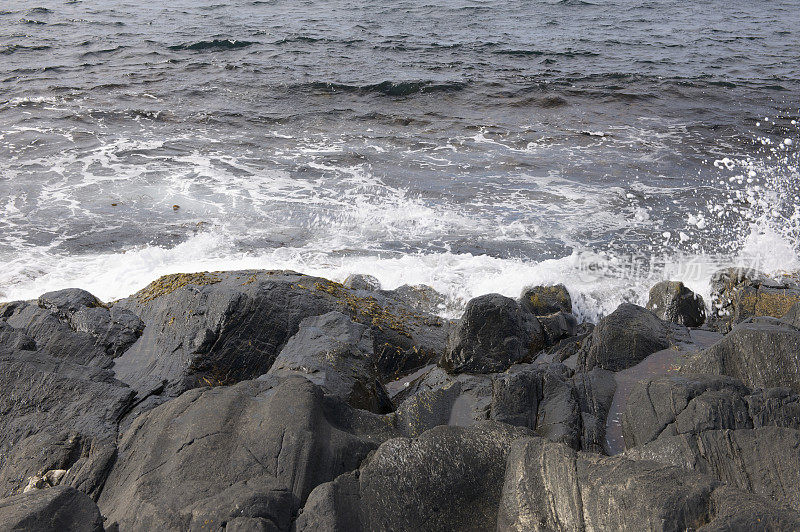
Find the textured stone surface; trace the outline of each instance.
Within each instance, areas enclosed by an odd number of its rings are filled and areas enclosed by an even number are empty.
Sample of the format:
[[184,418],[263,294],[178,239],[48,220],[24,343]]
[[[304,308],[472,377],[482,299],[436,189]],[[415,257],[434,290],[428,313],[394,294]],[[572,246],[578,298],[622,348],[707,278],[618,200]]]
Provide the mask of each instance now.
[[531,434],[528,430],[493,422],[485,422],[471,427],[437,427],[414,439],[400,438],[387,441],[354,473],[347,474],[314,490],[297,522],[297,530],[494,530],[504,476],[506,457],[513,441]]
[[98,503],[109,524],[117,522],[122,530],[184,530],[206,522],[218,523],[239,516],[266,519],[281,531],[288,528],[290,518],[302,505],[313,488],[359,466],[361,462],[379,443],[395,434],[380,416],[353,409],[334,398],[325,398],[321,390],[302,377],[290,377],[280,381],[266,377],[262,380],[242,382],[234,386],[192,390],[138,417],[121,437],[117,458]]
[[706,316],[705,304],[702,297],[688,289],[681,281],[664,281],[655,285],[649,292],[649,298],[646,308],[652,311],[659,318],[665,321],[676,323],[690,327],[699,327],[705,322]]
[[680,370],[685,373],[701,373],[730,376],[739,379],[749,386],[766,388],[775,387],[788,387],[800,393],[800,329],[776,318],[752,318],[739,324],[719,342],[712,346],[687,359]]
[[249,271],[173,275],[162,278],[133,296],[114,304],[140,315],[147,325],[142,337],[121,357],[116,359],[114,369],[119,378],[129,383],[143,395],[158,389],[172,397],[194,386],[228,384],[256,377],[268,371],[281,349],[298,330],[303,319],[333,311],[343,312],[355,321],[371,327],[374,340],[375,364],[382,378],[390,378],[422,366],[444,353],[448,323],[374,292],[351,290],[337,283],[295,272]]
[[474,299],[469,302],[460,321],[452,330],[448,339],[447,351],[438,364],[451,373],[488,373],[502,371],[516,363],[532,360],[533,356],[545,346],[545,336],[541,326],[535,316],[522,310],[517,302],[510,298],[497,294],[488,294]]
[[70,487],[55,487],[42,490],[38,490],[4,499],[0,499],[0,532],[21,531],[52,532],[103,532],[103,521],[97,505],[86,495]]
[[625,303],[621,305],[612,313],[599,321],[592,333],[583,343],[578,353],[578,368],[588,371],[596,367],[612,371],[617,371],[633,366],[651,354],[669,347],[675,330],[648,310],[639,306]]
[[321,387],[325,393],[338,397],[352,406],[378,413],[384,413],[392,410],[392,404],[379,378],[375,364],[373,335],[369,327],[352,321],[348,316],[335,311],[317,317],[307,318],[301,322],[299,330],[284,346],[267,374],[276,376],[301,375]]

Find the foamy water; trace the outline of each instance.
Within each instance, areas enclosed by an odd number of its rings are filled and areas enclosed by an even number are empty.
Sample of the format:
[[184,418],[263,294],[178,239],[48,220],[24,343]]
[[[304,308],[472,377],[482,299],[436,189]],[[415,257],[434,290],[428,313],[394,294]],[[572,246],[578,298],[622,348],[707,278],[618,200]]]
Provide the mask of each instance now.
[[[468,299],[492,291],[516,297],[526,285],[565,283],[582,318],[595,320],[623,302],[645,303],[650,286],[663,279],[679,279],[707,298],[711,273],[721,267],[744,264],[769,273],[798,268],[800,225],[797,166],[799,81],[793,67],[800,36],[791,22],[797,2],[778,3],[769,11],[750,5],[659,3],[639,6],[631,20],[624,0],[601,6],[586,2],[445,2],[390,5],[332,0],[300,5],[291,14],[271,3],[239,0],[222,4],[180,1],[170,6],[132,6],[111,0],[94,5],[21,1],[0,13],[0,301],[33,298],[48,290],[81,286],[106,301],[125,297],[166,273],[247,268],[290,269],[342,281],[350,273],[371,273],[388,289],[404,284],[429,284],[448,297],[444,314],[457,317]],[[687,40],[684,35],[707,32],[670,21],[707,21],[714,29],[707,38]]]

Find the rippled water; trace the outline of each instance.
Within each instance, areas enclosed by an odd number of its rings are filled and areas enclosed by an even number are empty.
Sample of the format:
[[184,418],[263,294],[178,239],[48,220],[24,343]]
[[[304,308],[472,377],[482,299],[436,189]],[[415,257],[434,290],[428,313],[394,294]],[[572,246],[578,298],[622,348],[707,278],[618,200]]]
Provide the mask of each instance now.
[[49,289],[80,285],[107,299],[125,296],[164,272],[242,267],[289,268],[339,279],[354,271],[376,274],[387,287],[424,281],[449,295],[454,313],[465,298],[494,290],[515,296],[525,284],[564,281],[584,317],[595,318],[625,300],[640,302],[651,283],[673,275],[702,292],[713,267],[748,260],[767,270],[798,267],[798,107],[800,103],[800,0],[754,3],[603,0],[589,1],[258,1],[141,3],[110,0],[54,2],[17,0],[0,5],[0,261],[0,299],[31,297]]

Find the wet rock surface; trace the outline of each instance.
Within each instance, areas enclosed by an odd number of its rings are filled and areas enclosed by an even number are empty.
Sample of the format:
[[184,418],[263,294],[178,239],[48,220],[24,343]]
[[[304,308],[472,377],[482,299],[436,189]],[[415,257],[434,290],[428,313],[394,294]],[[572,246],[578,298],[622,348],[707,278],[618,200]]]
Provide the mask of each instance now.
[[747,385],[767,388],[785,386],[800,393],[800,329],[776,318],[762,317],[749,319],[735,326],[733,330],[716,344],[688,359],[681,367],[681,372],[726,375],[742,380]]
[[705,322],[706,316],[705,304],[703,298],[689,289],[679,281],[664,281],[657,284],[650,290],[648,302],[646,308],[652,311],[659,318],[665,321],[677,323],[689,327],[699,327]]
[[737,323],[727,335],[663,320],[647,309],[626,303],[596,324],[577,324],[564,286],[531,288],[519,301],[493,294],[472,299],[460,320],[450,322],[432,314],[443,307],[438,294],[423,285],[382,291],[367,279],[351,279],[348,286],[292,272],[247,271],[168,275],[129,298],[107,306],[88,292],[72,289],[45,294],[35,301],[0,303],[0,526],[39,530],[421,530],[795,530],[800,524],[800,377],[797,305],[777,318],[758,316]]
[[728,268],[715,273],[711,279],[712,297],[711,306],[712,310],[711,319],[712,325],[722,332],[728,332],[737,324],[751,317],[766,316],[780,318],[789,311],[792,305],[800,301],[800,286],[795,275],[772,277],[755,270],[743,268]]
[[490,294],[473,299],[467,304],[464,314],[459,322],[452,330],[448,339],[447,351],[438,364],[450,373],[488,373],[502,371],[516,363],[532,360],[533,356],[545,346],[545,334],[540,323],[535,316],[523,310],[517,302],[510,298],[496,294]]
[[584,341],[578,353],[578,367],[587,372],[596,367],[612,371],[618,371],[630,367],[643,360],[651,354],[668,348],[677,337],[684,337],[689,334],[679,326],[666,323],[649,310],[632,304],[622,304],[612,313],[599,321],[589,337]]
[[398,375],[424,365],[444,352],[448,324],[440,318],[419,311],[375,292],[349,289],[338,283],[292,272],[241,271],[168,276],[160,279],[130,298],[117,302],[115,306],[128,309],[140,316],[147,325],[142,337],[122,356],[115,360],[114,370],[119,378],[128,383],[143,395],[159,390],[173,397],[195,386],[229,384],[256,377],[268,371],[282,348],[298,330],[303,319],[337,310],[372,328],[377,369],[383,378]]

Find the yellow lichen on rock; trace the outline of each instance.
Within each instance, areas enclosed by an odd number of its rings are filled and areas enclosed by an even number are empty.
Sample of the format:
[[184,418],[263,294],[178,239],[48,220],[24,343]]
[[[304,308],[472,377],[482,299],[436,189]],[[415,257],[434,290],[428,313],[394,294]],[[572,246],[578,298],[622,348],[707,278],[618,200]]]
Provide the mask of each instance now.
[[140,303],[146,303],[173,292],[188,285],[196,285],[201,286],[215,284],[223,280],[217,273],[201,272],[200,273],[182,274],[173,274],[164,276],[151,283],[146,287],[135,294],[135,296]]

